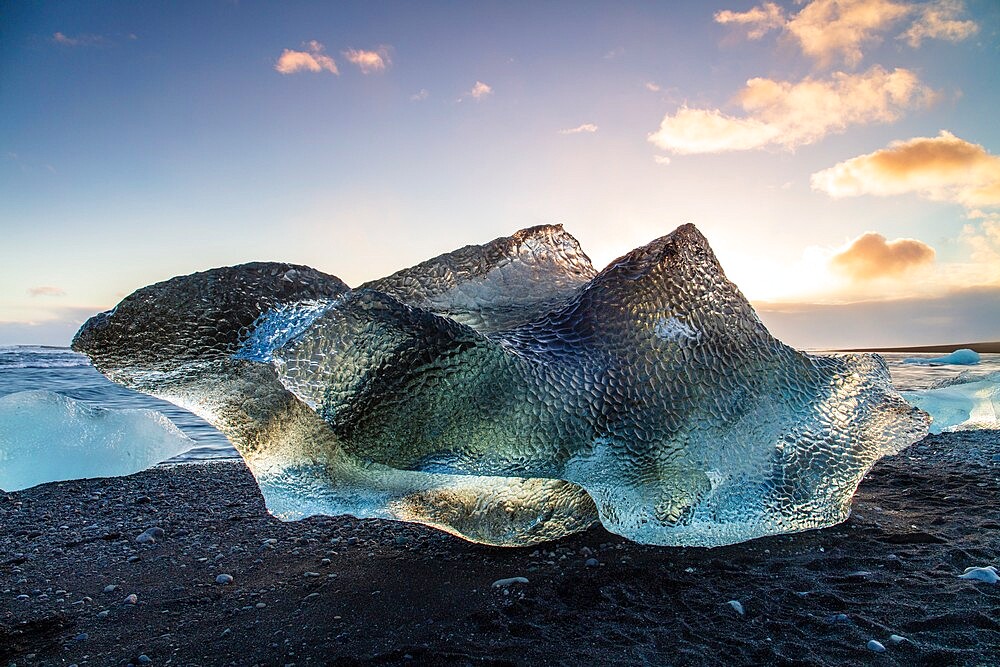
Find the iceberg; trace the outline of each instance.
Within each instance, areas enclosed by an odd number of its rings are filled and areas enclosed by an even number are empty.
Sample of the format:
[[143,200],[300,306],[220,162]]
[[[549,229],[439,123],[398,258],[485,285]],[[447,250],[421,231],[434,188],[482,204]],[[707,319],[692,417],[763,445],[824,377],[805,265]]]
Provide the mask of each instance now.
[[108,409],[97,407],[50,391],[23,391],[0,397],[0,489],[13,492],[46,482],[133,474],[195,447],[195,442],[186,436],[161,412],[143,409]]
[[553,539],[601,522],[607,529],[644,544],[713,546],[832,525],[845,519],[858,482],[879,457],[896,452],[927,434],[929,418],[894,391],[885,363],[876,355],[812,357],[774,340],[736,286],[727,280],[706,239],[693,225],[685,225],[595,272],[576,240],[559,226],[537,226],[484,245],[462,248],[352,290],[334,277],[303,266],[263,262],[216,269],[145,287],[83,325],[72,345],[113,381],[184,406],[213,424],[232,441],[257,479],[270,512],[286,520],[317,514],[347,514],[424,523],[477,542],[513,546]]
[[980,355],[972,349],[962,348],[943,356],[934,358],[910,358],[904,359],[903,363],[922,365],[974,365],[980,363]]
[[929,414],[932,419],[930,433],[940,433],[944,431],[951,431],[1000,428],[1000,371],[984,374],[975,375],[970,371],[965,371],[956,377],[940,382],[928,389],[901,392],[907,401]]

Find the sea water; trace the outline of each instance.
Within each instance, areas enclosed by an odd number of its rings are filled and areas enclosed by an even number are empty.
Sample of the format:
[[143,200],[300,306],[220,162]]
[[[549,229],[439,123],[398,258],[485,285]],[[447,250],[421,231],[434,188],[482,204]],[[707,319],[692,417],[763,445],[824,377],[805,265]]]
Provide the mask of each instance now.
[[[185,410],[170,403],[127,389],[108,380],[91,365],[87,357],[67,348],[40,346],[0,346],[0,396],[26,390],[49,390],[101,407],[112,408],[147,408],[161,412],[199,445],[171,461],[191,461],[234,458],[239,455],[225,437],[205,421]],[[931,358],[942,354],[880,353],[889,366],[895,386],[902,391],[920,390],[938,386],[967,371],[978,376],[1000,371],[1000,354],[981,354],[981,363],[971,366],[947,365],[919,365],[903,363],[906,358],[922,357]],[[813,350],[811,354],[833,354]]]

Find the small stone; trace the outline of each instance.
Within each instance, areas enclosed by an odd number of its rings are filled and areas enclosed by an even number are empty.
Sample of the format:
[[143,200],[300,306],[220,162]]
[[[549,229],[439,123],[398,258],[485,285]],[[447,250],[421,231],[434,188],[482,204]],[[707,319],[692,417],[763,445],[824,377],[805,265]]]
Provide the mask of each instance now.
[[895,644],[898,644],[909,641],[907,638],[896,634],[892,634],[889,638],[890,641]]
[[217,576],[215,580],[216,584],[223,585],[227,585],[233,583],[233,577],[229,574],[224,573]]
[[319,577],[320,575],[319,573],[310,571],[304,573],[303,576],[309,578],[315,577]]
[[327,558],[323,558],[321,561],[321,564],[324,565],[328,565],[331,563],[331,559]]
[[152,664],[153,660],[144,654],[140,654],[137,659],[139,664]]
[[598,567],[599,565],[599,561],[595,558],[590,557],[592,558],[588,558],[585,562],[585,566],[588,567]]
[[109,610],[103,610],[97,613],[97,618],[102,619],[103,619],[107,618],[109,614]]
[[505,578],[497,580],[492,583],[492,588],[507,588],[514,584],[527,584],[530,582],[527,578],[518,576],[518,577]]
[[254,606],[258,609],[262,609],[267,607],[266,603],[263,602],[259,602]]
[[84,632],[82,632],[75,636],[74,640],[77,641],[81,641],[79,642],[85,641],[89,639],[89,635]]
[[358,538],[354,537],[350,537],[349,539],[348,537],[347,544],[350,545],[356,545],[358,542]]
[[133,593],[125,598],[123,602],[126,604],[134,605],[138,603],[138,598],[137,594]]
[[16,597],[17,600],[29,600],[30,596],[26,594],[21,594]]
[[155,543],[159,539],[163,537],[165,533],[163,529],[158,527],[151,527],[146,530],[135,538],[135,542],[142,544],[150,544]]
[[398,545],[404,545],[408,542],[408,538],[404,536],[396,536],[395,539],[395,543]]
[[741,616],[745,616],[745,610],[741,602],[735,599],[731,600],[726,603],[737,613]]
[[140,557],[137,555],[131,555],[126,561],[130,563],[140,561]]
[[118,587],[118,586],[114,584],[110,584],[106,586],[105,586],[103,590],[104,593],[110,593],[115,591]]
[[884,645],[876,640],[872,639],[867,642],[867,648],[872,651],[878,653],[882,653],[886,651],[886,649]]
[[225,638],[231,635],[231,631],[232,632],[230,628],[226,628],[221,634],[220,636],[221,638]]

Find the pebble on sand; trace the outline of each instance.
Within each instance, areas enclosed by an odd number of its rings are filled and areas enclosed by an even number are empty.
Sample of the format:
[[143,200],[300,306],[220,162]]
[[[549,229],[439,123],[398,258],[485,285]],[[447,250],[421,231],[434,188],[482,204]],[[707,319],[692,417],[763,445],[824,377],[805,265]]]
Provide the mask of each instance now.
[[158,539],[163,537],[165,533],[163,529],[158,527],[151,527],[146,530],[135,538],[135,542],[142,544],[150,544],[155,543]]
[[124,600],[124,603],[127,604],[134,605],[138,603],[138,598],[137,594],[133,593],[127,596]]
[[731,600],[726,603],[735,611],[741,616],[745,616],[745,610],[741,602],[735,599]]
[[964,573],[958,577],[964,579],[983,581],[990,584],[996,584],[1000,580],[1000,576],[994,566],[987,566],[985,567],[972,567],[966,568]]
[[517,577],[506,578],[497,580],[492,583],[492,588],[505,588],[515,584],[526,584],[530,582],[527,578],[518,576]]
[[867,642],[867,648],[872,651],[878,653],[882,653],[886,651],[886,649],[884,645],[876,640],[872,639]]
[[896,634],[892,634],[889,638],[890,641],[895,644],[898,644],[909,641],[907,638]]
[[233,583],[233,577],[229,574],[219,574],[215,580],[216,584],[223,585],[227,585]]

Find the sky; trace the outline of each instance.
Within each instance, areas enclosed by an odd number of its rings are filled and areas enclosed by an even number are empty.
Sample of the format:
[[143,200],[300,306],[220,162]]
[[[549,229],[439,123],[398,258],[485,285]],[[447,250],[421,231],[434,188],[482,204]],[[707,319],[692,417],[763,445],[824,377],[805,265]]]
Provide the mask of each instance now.
[[198,2],[25,2],[0,5],[0,344],[66,344],[83,321],[146,284],[209,268],[259,260],[305,263],[356,285],[467,244],[482,243],[532,225],[561,223],[580,241],[597,267],[688,222],[706,234],[725,269],[778,337],[795,346],[815,349],[1000,340],[1000,95],[1000,4],[993,0],[820,0],[758,3],[734,0],[644,3],[317,3],[202,0]]

